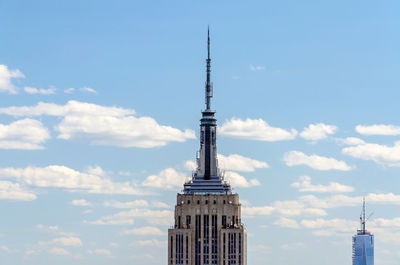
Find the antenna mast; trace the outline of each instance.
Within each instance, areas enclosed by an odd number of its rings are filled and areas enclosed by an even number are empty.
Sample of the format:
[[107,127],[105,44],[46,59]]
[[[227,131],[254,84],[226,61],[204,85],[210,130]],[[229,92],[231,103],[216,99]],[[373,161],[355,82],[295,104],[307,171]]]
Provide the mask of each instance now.
[[209,26],[208,29],[208,57],[206,61],[207,65],[207,71],[206,90],[206,110],[211,110],[211,108],[210,104],[211,104],[210,100],[213,96],[213,89],[211,81],[210,72],[211,74],[211,67],[210,48],[210,35]]

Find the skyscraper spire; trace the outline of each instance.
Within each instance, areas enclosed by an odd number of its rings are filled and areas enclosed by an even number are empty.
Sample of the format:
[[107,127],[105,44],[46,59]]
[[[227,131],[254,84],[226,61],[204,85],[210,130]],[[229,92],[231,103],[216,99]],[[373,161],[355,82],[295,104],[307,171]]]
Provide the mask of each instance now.
[[210,101],[211,97],[213,97],[213,86],[211,82],[211,76],[210,78],[211,71],[211,67],[210,48],[210,35],[209,26],[208,29],[208,40],[207,44],[208,52],[208,57],[206,60],[207,65],[207,69],[206,71],[207,73],[205,97],[206,97],[206,110],[211,110],[211,105],[210,107],[211,102]]
[[206,109],[202,113],[202,117],[200,121],[200,150],[197,159],[197,167],[192,179],[189,183],[184,184],[184,194],[194,194],[198,193],[205,194],[231,194],[231,186],[223,180],[218,168],[216,141],[216,133],[217,121],[214,116],[215,112],[211,108],[211,103],[210,101],[213,96],[213,87],[210,76],[211,72],[210,43],[210,34],[208,28],[207,43],[207,49],[206,70],[207,76],[205,86],[205,97]]

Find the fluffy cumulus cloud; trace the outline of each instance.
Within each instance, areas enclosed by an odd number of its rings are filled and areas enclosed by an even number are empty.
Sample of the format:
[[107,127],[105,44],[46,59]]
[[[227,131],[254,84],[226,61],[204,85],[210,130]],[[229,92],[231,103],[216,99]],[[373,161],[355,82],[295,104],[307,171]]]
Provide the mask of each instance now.
[[218,131],[220,135],[244,139],[273,142],[275,141],[290,140],[294,139],[298,133],[295,129],[287,130],[270,126],[268,123],[261,119],[249,119],[243,120],[234,118],[228,121],[227,121],[220,127]]
[[167,244],[168,243],[164,240],[150,239],[146,240],[140,240],[136,241],[136,245],[140,246],[153,247],[158,247],[162,248],[166,246]]
[[[346,207],[358,206],[362,204],[363,197],[359,196],[335,195],[329,197],[319,198],[313,195],[306,195],[299,198],[301,202],[309,207],[313,207],[323,209],[333,208]],[[364,197],[369,205],[372,204],[398,205],[400,205],[400,195],[395,194],[391,193],[370,193]]]
[[326,216],[327,214],[325,210],[317,208],[310,207],[306,204],[299,200],[300,201],[290,200],[285,201],[276,201],[270,205],[264,206],[247,206],[242,208],[242,212],[245,217],[250,217],[270,215],[274,214],[286,216],[300,216],[304,215],[311,216]]
[[168,189],[174,189],[178,187],[182,187],[183,183],[187,180],[187,175],[183,173],[177,172],[175,169],[171,168],[167,168],[158,173],[160,174],[148,176],[141,184],[145,187],[159,188]]
[[104,202],[104,206],[107,207],[122,209],[139,208],[150,208],[148,207],[155,208],[162,208],[167,209],[171,207],[167,204],[163,202],[157,201],[149,202],[145,200],[141,199],[139,200],[122,202],[120,201],[108,201]]
[[231,171],[226,171],[224,174],[224,180],[228,181],[230,183],[232,187],[236,188],[246,188],[260,185],[260,183],[257,179],[253,179],[247,180],[246,178],[239,174],[235,172]]
[[281,217],[276,221],[275,220],[274,224],[281,227],[290,228],[294,229],[299,228],[299,225],[296,220],[290,219],[285,217]]
[[124,235],[132,235],[149,236],[161,236],[165,235],[165,232],[161,231],[158,227],[148,226],[144,226],[146,227],[135,228],[137,229],[126,230],[121,233]]
[[0,92],[7,92],[10,94],[16,94],[17,90],[15,86],[12,82],[12,79],[23,78],[24,78],[24,75],[18,69],[16,70],[11,70],[5,65],[0,64]]
[[[356,221],[351,221],[344,219],[337,219],[339,218],[331,219],[327,219],[317,218],[319,219],[311,220],[303,220],[301,221],[301,225],[306,228],[313,229],[327,229],[336,231],[344,233],[349,233],[354,232],[355,228],[359,227],[358,226],[358,222]],[[319,235],[325,235],[323,234],[316,234]]]
[[89,202],[84,199],[80,199],[78,200],[74,200],[70,203],[75,206],[80,206],[87,207],[92,206],[92,203]]
[[373,125],[357,125],[355,129],[359,134],[366,135],[390,135],[394,136],[396,135],[400,135],[400,126],[391,125],[375,124]]
[[335,170],[348,171],[352,169],[352,167],[348,165],[343,161],[340,161],[333,158],[326,157],[315,155],[314,154],[309,156],[299,151],[289,151],[284,156],[284,160],[287,166],[291,166],[289,167],[300,165],[305,165],[317,170]]
[[57,88],[51,87],[47,89],[30,87],[26,86],[25,88],[24,86],[24,91],[29,94],[35,94],[48,95],[55,94]]
[[237,154],[232,154],[228,156],[222,155],[223,154],[218,154],[218,162],[219,168],[225,170],[229,170],[243,172],[253,172],[256,170],[254,169],[263,168],[268,168],[269,166],[266,162],[257,160],[239,155]]
[[132,147],[149,148],[166,145],[170,142],[182,142],[188,139],[194,139],[195,135],[193,130],[186,130],[182,131],[172,127],[158,124],[152,117],[136,117],[134,110],[115,107],[109,107],[88,103],[76,101],[69,101],[66,105],[60,105],[40,102],[35,106],[28,106],[0,108],[0,113],[15,116],[40,116],[45,115],[62,117],[61,122],[55,126],[55,130],[59,133],[57,138],[67,140],[87,140],[93,144],[98,145],[108,145],[122,147]]
[[88,253],[92,255],[96,255],[111,256],[112,254],[112,252],[110,250],[106,249],[96,249],[92,250],[88,250]]
[[260,71],[265,70],[265,67],[263,66],[257,65],[259,66],[255,65],[252,65],[252,63],[249,67],[251,71]]
[[370,160],[375,162],[379,164],[394,167],[400,167],[400,141],[397,141],[393,146],[389,146],[372,143],[362,143],[358,145],[350,146],[342,149],[342,153],[357,158],[365,160]]
[[44,167],[9,168],[0,168],[0,178],[16,179],[16,181],[25,185],[42,188],[60,188],[72,192],[78,192],[102,194],[121,194],[140,195],[145,193],[139,189],[133,184],[128,182],[114,182],[108,178],[95,175],[74,170],[65,166],[55,165]]
[[70,254],[69,251],[63,248],[56,247],[52,247],[54,248],[49,249],[49,253],[56,255],[68,255]]
[[306,192],[327,193],[338,193],[353,192],[354,188],[350,186],[348,186],[335,182],[331,182],[327,185],[315,185],[311,183],[311,178],[308,176],[301,176],[299,182],[293,182],[291,186],[296,188],[301,192]]
[[76,237],[60,237],[52,240],[52,243],[57,244],[64,246],[83,246],[83,244],[80,238]]
[[333,125],[329,125],[322,123],[319,123],[315,124],[311,124],[307,127],[300,133],[300,137],[301,137],[307,140],[316,141],[327,138],[328,136],[333,134],[337,131],[337,127]]
[[348,137],[346,138],[338,138],[337,141],[338,143],[351,146],[356,145],[366,144],[365,143],[365,141],[359,138],[355,137]]
[[90,87],[83,87],[79,89],[83,92],[92,93],[96,94],[98,92],[96,90]]
[[0,200],[9,200],[24,201],[28,201],[35,200],[37,197],[34,193],[21,187],[21,185],[17,183],[13,183],[8,181],[0,181]]
[[0,124],[0,149],[13,149],[32,150],[43,149],[42,145],[46,140],[50,138],[50,134],[47,128],[45,128],[41,122],[33,119],[26,118],[26,119],[16,121],[12,123],[8,124]]
[[112,215],[105,216],[101,218],[94,221],[85,221],[86,223],[98,225],[130,225],[134,224],[134,219],[142,219],[153,225],[169,225],[173,217],[173,212],[168,210],[155,210],[139,208],[134,208],[136,209],[131,209],[127,211],[123,211]]

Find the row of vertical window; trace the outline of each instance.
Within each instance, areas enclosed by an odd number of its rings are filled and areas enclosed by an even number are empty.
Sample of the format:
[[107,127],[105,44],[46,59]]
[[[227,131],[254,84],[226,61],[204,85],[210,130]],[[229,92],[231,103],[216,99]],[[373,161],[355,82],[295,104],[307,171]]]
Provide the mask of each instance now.
[[[214,205],[217,204],[217,200],[213,200],[213,203]],[[189,204],[192,202],[189,200],[187,200],[187,204]],[[210,202],[207,200],[205,200],[205,204],[207,204]],[[200,200],[197,200],[197,204],[200,204]],[[226,200],[223,200],[223,204],[226,204]],[[181,204],[184,204],[184,201],[181,201]],[[231,205],[231,203],[233,202],[229,201]]]
[[[238,225],[239,225],[239,218],[236,216],[232,216],[230,224],[227,223],[227,216],[225,215],[223,215],[221,220],[222,228],[225,228],[234,227]],[[190,229],[191,227],[191,217],[192,216],[188,215],[186,217],[186,228]],[[178,216],[177,223],[175,227],[175,228],[182,229],[181,216]],[[207,219],[207,223],[209,222],[208,217],[209,219],[209,215],[204,215],[204,223],[206,223],[206,219]],[[213,214],[212,218],[215,218],[215,223],[217,223],[217,216]],[[200,215],[196,215],[196,218],[197,218],[197,216],[201,216]],[[196,219],[196,220],[197,223],[197,219]]]
[[[188,252],[189,246],[189,240],[187,234],[185,237],[185,243],[184,240],[184,236],[182,233],[178,233],[174,236],[176,236],[175,243],[175,264],[178,265],[188,265],[189,263],[189,250]],[[174,264],[173,263],[174,256],[173,255],[173,236],[171,236],[170,239],[171,243],[170,244],[171,248],[170,251],[170,265]],[[184,258],[184,256],[183,247],[184,243],[186,246],[186,254]]]

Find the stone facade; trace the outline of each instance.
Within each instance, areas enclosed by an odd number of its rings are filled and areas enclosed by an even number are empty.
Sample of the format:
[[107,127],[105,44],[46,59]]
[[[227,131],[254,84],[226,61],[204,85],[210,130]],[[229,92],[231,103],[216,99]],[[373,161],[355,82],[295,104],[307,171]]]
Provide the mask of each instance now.
[[175,210],[175,227],[168,230],[168,265],[247,265],[247,238],[245,226],[241,222],[241,207],[238,194],[218,195],[198,195],[178,194]]

